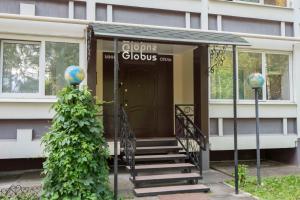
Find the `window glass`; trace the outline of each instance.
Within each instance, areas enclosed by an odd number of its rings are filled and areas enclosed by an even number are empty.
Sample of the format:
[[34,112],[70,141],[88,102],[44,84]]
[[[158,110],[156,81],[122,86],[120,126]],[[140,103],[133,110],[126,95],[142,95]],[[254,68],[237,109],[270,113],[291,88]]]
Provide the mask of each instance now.
[[269,5],[279,6],[283,7],[287,7],[287,0],[264,0],[264,4]]
[[287,55],[273,54],[266,54],[266,60],[267,64],[266,68],[267,72],[267,82],[266,80],[267,88],[267,99],[270,100],[289,100],[290,93],[289,86],[289,56]]
[[64,77],[64,72],[67,67],[71,65],[79,65],[79,44],[75,43],[52,42],[46,42],[46,60],[45,83],[45,94],[48,95],[56,95],[57,91],[64,87],[66,83]]
[[261,1],[259,0],[240,0],[238,1],[248,2],[259,3]]
[[[232,87],[233,83],[232,76],[233,72],[232,65],[233,67],[232,58],[232,52],[228,50],[225,54],[225,59],[222,66],[216,67],[210,76],[210,83],[211,98],[214,99],[232,99]],[[211,65],[213,65],[215,61],[215,57],[211,57]]]
[[2,93],[39,93],[39,58],[40,46],[39,44],[21,43],[3,42],[3,57],[2,80]]
[[[238,82],[239,88],[239,98],[242,99],[254,99],[254,93],[253,89],[249,86],[248,82],[248,78],[251,73],[256,73],[254,72],[262,73],[262,54],[260,53],[246,52],[239,52],[238,55],[238,68],[239,84]],[[262,99],[262,90],[259,90],[259,98]]]

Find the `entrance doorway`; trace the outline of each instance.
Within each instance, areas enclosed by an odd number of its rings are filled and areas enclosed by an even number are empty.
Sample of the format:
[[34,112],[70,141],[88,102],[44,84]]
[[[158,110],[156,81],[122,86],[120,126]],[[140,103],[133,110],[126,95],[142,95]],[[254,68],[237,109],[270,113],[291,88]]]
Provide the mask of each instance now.
[[[163,55],[159,55],[157,61],[130,61],[119,58],[120,64],[120,103],[124,108],[128,116],[130,125],[134,132],[137,138],[171,137],[173,134],[173,56]],[[104,88],[103,95],[104,101],[111,101],[113,94],[113,55],[109,53],[103,53],[103,84]],[[107,137],[112,137],[114,132],[112,113],[113,106],[106,106],[104,110],[104,126]]]

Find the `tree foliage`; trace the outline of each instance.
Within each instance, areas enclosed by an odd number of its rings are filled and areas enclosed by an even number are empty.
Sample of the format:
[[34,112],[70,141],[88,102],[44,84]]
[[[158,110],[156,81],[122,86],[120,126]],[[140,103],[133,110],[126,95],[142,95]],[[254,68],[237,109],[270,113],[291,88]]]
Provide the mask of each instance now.
[[3,45],[3,78],[2,82],[3,86],[3,92],[16,93],[34,93],[38,92],[38,84],[39,56],[40,46],[37,44],[31,44],[11,43],[5,42]]
[[58,95],[58,101],[53,107],[56,112],[51,129],[42,139],[45,148],[45,152],[48,157],[44,164],[44,171],[45,177],[43,183],[43,190],[42,199],[53,200],[59,199],[68,200],[108,200],[112,199],[112,194],[109,188],[108,181],[109,170],[107,164],[108,152],[107,145],[103,136],[103,125],[97,117],[99,110],[99,106],[95,105],[95,101],[90,92],[86,89],[79,90],[70,86],[63,89]]
[[[45,60],[46,62],[45,77],[45,91],[46,95],[56,95],[59,90],[63,88],[66,84],[64,77],[64,73],[67,67],[71,65],[75,65],[78,66],[79,64],[79,45],[75,43],[55,42],[46,42],[46,48],[45,52],[46,56]],[[64,66],[66,67],[61,67]]]

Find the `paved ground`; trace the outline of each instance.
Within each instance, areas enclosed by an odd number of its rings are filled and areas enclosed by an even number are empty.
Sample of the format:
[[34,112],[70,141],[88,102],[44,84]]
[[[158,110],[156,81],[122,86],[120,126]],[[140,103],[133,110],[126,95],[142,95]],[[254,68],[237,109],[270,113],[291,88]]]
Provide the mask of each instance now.
[[[120,170],[119,179],[119,187],[120,195],[127,199],[146,200],[174,200],[178,199],[183,200],[195,200],[193,199],[202,200],[209,200],[207,199],[216,200],[240,200],[251,200],[254,199],[244,194],[237,196],[233,194],[233,189],[223,184],[223,180],[230,179],[230,177],[222,173],[212,170],[205,171],[203,180],[201,181],[207,185],[211,188],[211,192],[206,194],[204,193],[189,194],[167,195],[151,197],[135,198],[132,192],[132,185],[129,181],[129,175],[124,170]],[[12,172],[6,173],[0,172],[0,188],[4,188],[8,187],[12,185],[19,185],[29,187],[37,186],[41,185],[41,178],[39,170],[33,170],[31,171],[22,171]],[[111,173],[110,178],[111,182],[111,186],[113,186],[113,176]]]
[[[266,161],[266,160],[261,162],[261,174],[263,177],[270,176],[280,176],[300,174],[300,166],[298,167],[294,165],[289,165],[273,161]],[[234,168],[234,164],[231,160],[226,162],[215,162],[211,163],[211,167],[226,174],[231,175],[233,172]],[[255,176],[256,174],[256,162],[254,161],[244,161],[239,163],[248,165],[249,169],[249,174]]]
[[[230,177],[222,173],[218,172],[214,170],[207,170],[209,171],[205,171],[203,175],[204,177],[201,183],[205,183],[207,185],[211,188],[211,192],[207,194],[199,193],[197,197],[199,200],[212,199],[222,199],[226,200],[226,199],[230,200],[241,199],[239,196],[238,198],[233,195],[233,190],[229,187],[223,184],[223,180],[230,179]],[[191,195],[192,194],[176,195],[179,196],[175,198],[174,195],[168,195],[152,197],[134,198],[134,196],[132,193],[133,186],[129,181],[128,183],[129,176],[124,170],[119,176],[119,187],[120,195],[126,198],[126,199],[147,200],[161,200],[174,199],[186,200],[184,199],[192,200]],[[110,176],[111,180],[113,180],[113,175]],[[248,199],[253,199],[251,198],[245,198],[245,200]],[[113,186],[113,182],[111,182],[111,186]]]
[[[232,162],[224,162],[220,163],[213,163],[212,166],[217,170],[209,170],[204,172],[203,176],[203,180],[200,182],[205,184],[211,188],[211,192],[206,193],[167,195],[151,197],[135,198],[132,192],[132,185],[129,181],[129,174],[124,170],[120,168],[119,179],[119,187],[120,195],[127,199],[146,200],[197,200],[251,200],[255,199],[248,195],[243,193],[238,196],[234,194],[234,190],[230,187],[224,184],[224,180],[231,179],[231,177],[227,175],[232,174],[233,169]],[[20,185],[29,187],[41,185],[41,181],[40,170],[34,170],[30,171],[5,172],[0,172],[0,188],[4,188],[8,187],[12,185]],[[279,163],[268,161],[264,161],[262,164],[262,176],[284,175],[295,174],[300,174],[300,167],[290,165],[286,165]],[[250,170],[250,174],[255,175],[256,172],[255,163],[254,161],[244,163],[249,165]],[[110,175],[111,185],[113,188],[113,173]]]

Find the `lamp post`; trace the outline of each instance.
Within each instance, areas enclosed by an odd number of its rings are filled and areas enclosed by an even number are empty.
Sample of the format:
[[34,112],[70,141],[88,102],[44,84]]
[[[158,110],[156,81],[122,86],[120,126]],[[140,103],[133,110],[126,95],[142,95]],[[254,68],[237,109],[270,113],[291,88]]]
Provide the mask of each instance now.
[[260,148],[259,129],[259,118],[258,99],[258,91],[263,87],[265,80],[261,73],[252,73],[248,78],[248,82],[252,89],[254,89],[255,93],[255,105],[256,123],[256,142],[257,166],[257,184],[260,185],[261,185],[260,166]]

